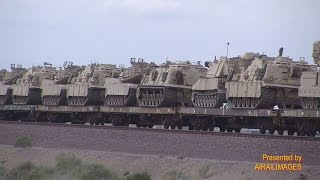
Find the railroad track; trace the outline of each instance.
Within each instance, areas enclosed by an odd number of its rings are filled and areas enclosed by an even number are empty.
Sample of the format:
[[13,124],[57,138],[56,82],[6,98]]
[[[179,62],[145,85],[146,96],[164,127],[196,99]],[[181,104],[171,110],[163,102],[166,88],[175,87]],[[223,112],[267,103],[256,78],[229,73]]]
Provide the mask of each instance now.
[[278,135],[256,134],[252,134],[224,132],[201,131],[191,130],[176,130],[168,129],[146,128],[137,128],[133,127],[115,126],[106,126],[96,125],[74,124],[57,123],[41,122],[19,121],[8,121],[0,120],[0,125],[3,124],[29,125],[34,126],[53,126],[57,127],[78,128],[84,128],[107,129],[111,129],[131,131],[137,131],[162,133],[181,134],[194,134],[208,136],[218,136],[241,137],[253,138],[276,139],[290,140],[307,141],[316,141],[320,142],[320,137],[297,136],[282,135]]

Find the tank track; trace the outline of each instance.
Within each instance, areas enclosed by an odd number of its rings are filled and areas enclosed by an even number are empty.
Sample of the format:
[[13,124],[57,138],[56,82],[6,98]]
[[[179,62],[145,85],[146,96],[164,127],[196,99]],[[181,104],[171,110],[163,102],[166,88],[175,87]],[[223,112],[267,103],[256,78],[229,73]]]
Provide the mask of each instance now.
[[311,98],[304,97],[302,98],[301,99],[301,105],[303,109],[316,109],[320,107],[319,104],[320,104],[319,101],[320,99],[318,98],[313,97]]
[[67,104],[71,106],[77,106],[94,105],[99,105],[103,104],[103,100],[104,100],[103,96],[104,90],[101,88],[90,88],[89,87],[87,96],[71,96],[67,97]]
[[192,102],[194,107],[211,107],[218,108],[223,106],[223,102],[224,104],[226,102],[226,98],[224,93],[218,92],[203,93],[199,92],[193,92],[192,97]]
[[66,105],[67,103],[66,94],[66,90],[65,90],[61,91],[61,92],[60,96],[51,96],[53,95],[43,96],[42,99],[42,104],[45,105],[51,105],[55,106],[60,105]]
[[136,89],[129,89],[128,95],[107,95],[105,98],[104,105],[107,106],[126,106],[135,105],[136,103]]
[[165,106],[176,106],[177,104],[181,104],[184,102],[178,102],[177,90],[176,88],[164,87],[145,87],[141,88],[138,88],[137,95],[138,106],[143,106],[158,107]]
[[234,108],[244,108],[263,109],[268,109],[272,107],[274,105],[276,96],[275,93],[275,91],[273,89],[263,88],[261,90],[261,96],[257,98],[249,97],[231,97],[227,99],[228,105],[229,107]]
[[68,105],[75,106],[82,106],[87,105],[88,99],[88,97],[84,96],[70,96],[72,97],[68,97],[68,101],[67,99]]

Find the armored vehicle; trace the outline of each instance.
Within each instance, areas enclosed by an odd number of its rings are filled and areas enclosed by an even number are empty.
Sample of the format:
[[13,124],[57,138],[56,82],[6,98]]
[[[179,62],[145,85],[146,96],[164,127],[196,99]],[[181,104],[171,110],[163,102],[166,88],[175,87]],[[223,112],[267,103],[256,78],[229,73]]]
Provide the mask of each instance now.
[[131,58],[131,66],[132,67],[124,68],[122,73],[120,74],[120,78],[118,79],[110,78],[106,78],[105,81],[105,100],[104,105],[109,106],[128,106],[135,105],[136,103],[136,92],[138,85],[140,82],[143,75],[143,74],[148,73],[157,66],[154,62],[147,64],[149,63],[144,62],[144,60],[140,58],[138,60],[135,58]]
[[234,77],[236,77],[249,66],[254,58],[260,56],[259,54],[251,53],[245,53],[244,55],[237,57],[230,58],[222,57],[220,59],[210,63],[208,61],[206,64],[209,68],[206,77],[199,79],[192,87],[192,102],[195,107],[213,107],[217,108],[222,107],[226,101],[225,92],[226,94],[225,83],[227,79],[231,80]]
[[66,61],[63,66],[63,69],[61,68],[57,71],[55,76],[53,80],[49,79],[43,80],[42,87],[42,94],[41,92],[42,98],[42,104],[45,105],[66,105],[67,103],[67,99],[66,95],[67,89],[67,84],[70,84],[72,81],[72,79],[78,77],[79,72],[84,69],[82,67],[74,65],[73,66],[73,62],[70,62]]
[[[320,76],[320,74],[319,69],[314,69],[311,71],[302,72],[301,79],[298,96],[302,98],[301,99],[302,107],[306,109],[312,109],[319,108],[320,88],[319,82]],[[313,45],[313,53],[312,55],[314,59],[314,63],[318,65],[320,64],[320,41],[316,41]]]
[[172,63],[168,62],[160,67],[155,69],[149,73],[146,73],[142,78],[141,82],[138,86],[136,95],[139,106],[191,106],[192,85],[200,78],[205,76],[207,69],[198,63],[199,64],[192,64],[187,61],[186,62]]
[[98,64],[92,64],[94,65],[89,65],[85,67],[85,69],[81,72],[80,76],[74,79],[75,81],[67,85],[67,99],[68,105],[80,106],[87,105],[99,105],[103,104],[104,100],[104,94],[105,90],[104,85],[106,77],[119,77],[121,70],[114,65],[108,64],[96,65]]
[[26,71],[27,70],[21,67],[23,66],[19,65],[11,64],[11,72],[6,71],[2,71],[1,75],[2,77],[0,83],[0,104],[4,105],[5,104],[11,104],[12,102],[12,85],[15,84],[18,79],[21,78]]
[[12,98],[13,104],[27,104],[34,105],[41,104],[41,87],[44,79],[45,80],[51,80],[55,77],[56,69],[49,63],[44,63],[43,67],[39,66],[31,68],[30,68],[24,76],[18,80],[17,84],[13,84],[13,89]]
[[279,52],[279,56],[275,58],[271,58],[264,55],[259,57],[255,57],[250,66],[238,76],[233,75],[232,78],[228,79],[226,83],[227,92],[226,93],[228,104],[230,107],[243,108],[273,108],[276,104],[281,108],[300,108],[301,104],[298,98],[298,89],[300,85],[300,80],[302,72],[313,69],[313,66],[309,65],[304,61],[294,61],[287,57],[282,57],[283,48],[280,48]]

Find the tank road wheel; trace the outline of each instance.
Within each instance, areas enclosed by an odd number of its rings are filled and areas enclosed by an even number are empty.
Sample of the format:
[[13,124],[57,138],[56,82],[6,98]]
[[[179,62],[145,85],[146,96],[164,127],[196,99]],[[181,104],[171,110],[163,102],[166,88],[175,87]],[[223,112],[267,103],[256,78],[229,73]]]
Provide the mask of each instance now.
[[227,128],[227,132],[232,132],[232,129],[231,128]]
[[237,107],[237,99],[234,97],[232,97],[230,103],[231,101],[231,107]]
[[245,107],[250,107],[251,106],[250,101],[251,103],[250,98],[246,97],[248,98],[245,98]]
[[242,101],[240,97],[238,97],[237,100],[237,107],[241,107]]
[[317,98],[314,98],[313,101],[313,109],[316,109],[318,106],[319,102]]
[[255,106],[255,98],[250,98],[250,107],[254,108]]

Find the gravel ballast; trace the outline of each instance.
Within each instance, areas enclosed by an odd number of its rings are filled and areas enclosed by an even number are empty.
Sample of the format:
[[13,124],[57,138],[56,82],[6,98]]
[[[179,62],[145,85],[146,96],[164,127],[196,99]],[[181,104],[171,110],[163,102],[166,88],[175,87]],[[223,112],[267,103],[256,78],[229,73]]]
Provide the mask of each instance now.
[[225,160],[255,162],[262,162],[262,154],[275,155],[290,155],[295,154],[303,156],[303,165],[320,165],[320,142],[316,141],[304,141],[276,139],[253,138],[220,136],[215,136],[192,134],[186,134],[134,131],[119,129],[88,128],[72,127],[41,126],[33,125],[11,124],[0,124],[0,144],[10,145],[14,145],[18,137],[26,136],[32,138],[32,146],[40,147],[76,149],[115,152],[121,152],[135,154],[147,154],[152,155],[186,157]]

